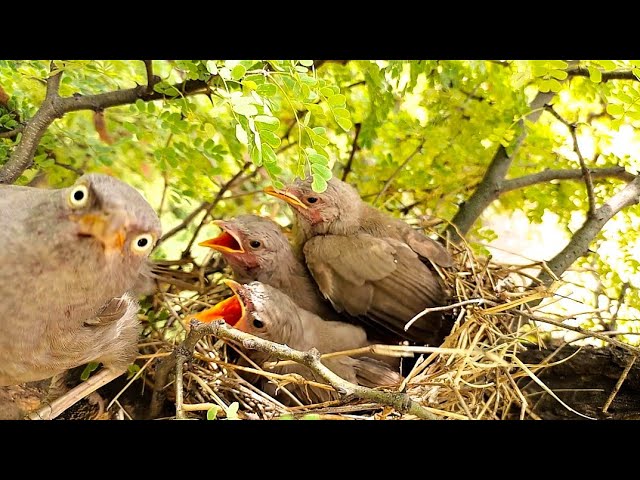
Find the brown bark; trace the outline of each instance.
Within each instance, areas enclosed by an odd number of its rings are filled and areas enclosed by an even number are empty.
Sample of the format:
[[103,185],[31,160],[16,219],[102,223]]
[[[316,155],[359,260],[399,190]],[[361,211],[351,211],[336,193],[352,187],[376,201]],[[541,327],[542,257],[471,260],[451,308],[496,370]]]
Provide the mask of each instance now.
[[[537,373],[538,377],[560,398],[571,407],[587,416],[599,419],[640,419],[640,362],[636,361],[629,370],[618,392],[605,413],[603,409],[625,369],[635,356],[631,353],[615,347],[602,348],[584,347],[576,353],[580,347],[570,345],[563,348],[550,362],[554,363],[576,354],[565,362],[547,368],[543,371]],[[528,378],[521,380],[520,388],[529,383],[524,391],[535,412],[544,419],[582,419],[566,409]],[[554,350],[535,350],[531,349],[519,354],[519,359],[529,364],[538,364]]]

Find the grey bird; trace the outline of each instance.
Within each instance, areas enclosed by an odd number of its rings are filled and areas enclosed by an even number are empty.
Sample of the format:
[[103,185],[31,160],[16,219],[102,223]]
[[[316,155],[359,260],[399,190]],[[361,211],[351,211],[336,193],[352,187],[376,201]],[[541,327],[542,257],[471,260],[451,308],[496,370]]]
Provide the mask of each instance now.
[[243,215],[227,220],[217,220],[213,222],[222,229],[222,233],[216,237],[203,241],[198,245],[210,247],[221,253],[232,269],[234,278],[237,282],[244,283],[258,281],[277,288],[289,296],[301,307],[318,315],[323,319],[339,321],[344,319],[323,297],[308,270],[301,256],[295,254],[287,238],[278,224],[270,219],[254,215]]
[[[284,344],[294,349],[304,351],[315,348],[321,353],[329,353],[357,349],[371,344],[363,328],[342,322],[324,320],[313,313],[301,308],[288,296],[276,288],[256,281],[243,285],[231,280],[225,280],[235,295],[208,310],[205,316],[210,320],[214,318],[223,318],[228,323],[240,330],[273,342]],[[385,363],[369,357],[338,356],[322,360],[323,364],[343,379],[355,384],[371,387],[397,385],[403,378]],[[315,403],[338,399],[337,392],[313,386],[291,384],[286,387],[305,402]],[[324,382],[304,365],[295,364],[275,368],[271,371],[282,374],[296,373],[316,382]],[[247,353],[253,361],[260,365],[277,358],[265,353],[251,350]],[[275,395],[285,403],[289,403],[288,397],[279,395],[274,384],[261,377],[260,381],[264,390],[271,395]]]
[[115,178],[100,174],[88,174],[79,178],[72,187],[52,190],[0,184],[0,385],[10,385],[39,380],[57,375],[68,369],[93,361],[100,362],[111,371],[122,372],[136,358],[140,326],[137,318],[138,302],[130,293],[136,282],[161,231],[160,222],[154,210],[134,188]]
[[443,267],[452,266],[452,260],[447,250],[435,241],[419,232],[403,221],[381,212],[362,200],[354,187],[336,178],[331,178],[324,193],[313,192],[310,179],[297,181],[282,191],[269,187],[264,192],[286,201],[292,208],[295,218],[294,225],[295,245],[302,251],[307,265],[321,292],[339,312],[345,311],[368,325],[386,332],[396,340],[404,339],[438,346],[452,329],[452,321],[438,312],[432,312],[419,319],[405,332],[404,325],[425,308],[445,305],[449,299],[443,282],[430,267],[430,263]]

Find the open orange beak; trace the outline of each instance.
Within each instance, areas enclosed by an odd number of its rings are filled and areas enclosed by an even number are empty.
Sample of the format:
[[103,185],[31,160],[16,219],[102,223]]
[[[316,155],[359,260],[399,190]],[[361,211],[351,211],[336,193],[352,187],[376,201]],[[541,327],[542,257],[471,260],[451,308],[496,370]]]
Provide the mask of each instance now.
[[275,197],[283,200],[295,207],[299,207],[303,209],[308,209],[308,206],[303,203],[298,197],[288,192],[288,191],[276,189],[271,186],[269,186],[265,188],[264,187],[263,192]]
[[208,323],[219,319],[223,319],[228,324],[243,331],[247,329],[242,327],[246,324],[246,310],[245,305],[242,300],[244,290],[242,285],[232,280],[228,279],[223,282],[232,289],[233,295],[210,308],[198,313],[192,317],[204,323]]
[[82,215],[71,215],[70,219],[76,222],[79,226],[78,233],[82,236],[91,236],[100,241],[103,245],[106,253],[118,252],[122,253],[126,238],[127,233],[126,228],[128,224],[128,218],[125,212],[116,211],[109,215],[102,213],[90,213]]
[[222,229],[222,233],[216,237],[200,242],[199,245],[211,248],[222,253],[245,253],[240,240],[225,221],[218,220],[211,222]]

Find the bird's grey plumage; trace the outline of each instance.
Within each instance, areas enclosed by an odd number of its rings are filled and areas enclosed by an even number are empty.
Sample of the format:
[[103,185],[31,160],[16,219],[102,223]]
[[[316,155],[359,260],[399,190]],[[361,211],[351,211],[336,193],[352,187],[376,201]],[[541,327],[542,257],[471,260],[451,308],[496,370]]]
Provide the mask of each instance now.
[[[136,357],[139,328],[137,317],[138,302],[128,293],[136,282],[153,244],[160,234],[160,222],[154,210],[137,191],[125,183],[107,175],[90,174],[80,177],[72,187],[54,190],[6,185],[0,185],[0,386],[43,379],[91,361],[98,361],[113,369],[122,370]],[[86,234],[74,217],[104,215],[107,226],[116,217],[122,224],[122,231],[126,232],[121,250],[106,252],[104,245],[93,236]],[[80,207],[70,205],[70,194],[80,185],[86,186],[87,202]],[[133,241],[148,233],[145,249],[134,252]]]
[[[278,224],[270,219],[254,215],[243,215],[221,222],[223,227],[234,232],[240,241],[245,253],[235,253],[221,252],[233,271],[234,279],[241,283],[257,281],[273,286],[291,297],[299,306],[316,314],[326,320],[344,320],[323,297],[311,276],[301,256],[295,254],[287,238]],[[260,241],[260,246],[255,248],[251,246],[251,241]]]
[[393,339],[405,339],[433,344],[440,344],[452,326],[439,312],[425,315],[405,332],[403,326],[416,314],[426,308],[445,304],[447,300],[446,288],[441,280],[428,266],[429,262],[444,267],[452,266],[452,261],[447,251],[435,241],[415,230],[402,220],[384,214],[362,200],[354,187],[333,177],[324,193],[317,193],[312,190],[310,180],[297,181],[286,190],[303,202],[307,208],[292,206],[295,215],[294,230],[296,246],[302,250],[306,263],[320,290],[338,311],[345,311],[360,318],[362,322],[388,334]]
[[[258,282],[252,282],[241,287],[240,298],[244,298],[247,315],[236,327],[267,340],[287,345],[292,348],[304,351],[315,348],[322,353],[329,353],[360,348],[371,344],[364,330],[358,326],[336,321],[325,321],[313,313],[301,308],[288,296],[274,287]],[[342,378],[353,383],[371,387],[397,384],[403,378],[383,362],[366,356],[360,357],[343,356],[322,360],[323,364]],[[334,391],[311,387],[288,385],[289,390],[300,398],[314,403],[337,399],[338,395]],[[299,364],[274,368],[277,373],[297,373],[315,381],[324,382],[306,367]],[[265,353],[250,351],[253,360],[261,364],[269,360],[276,360]],[[263,381],[265,390],[273,395],[277,394],[275,385]],[[253,324],[254,320],[261,322],[263,327],[258,328]],[[286,402],[288,397],[281,396],[282,400]]]

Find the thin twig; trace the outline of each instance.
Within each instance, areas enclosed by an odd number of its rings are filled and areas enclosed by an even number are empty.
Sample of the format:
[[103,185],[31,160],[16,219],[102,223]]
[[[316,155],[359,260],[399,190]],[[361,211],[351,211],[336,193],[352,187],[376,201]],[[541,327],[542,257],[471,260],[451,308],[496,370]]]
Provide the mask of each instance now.
[[16,136],[24,130],[24,127],[25,126],[21,125],[10,131],[2,132],[0,132],[0,138],[12,138]]
[[626,378],[629,372],[633,366],[637,358],[638,357],[634,356],[630,358],[630,359],[627,365],[618,380],[613,390],[604,405],[602,411],[603,413],[607,413],[608,409],[615,398]]
[[580,150],[576,134],[576,125],[567,121],[561,116],[557,112],[551,105],[545,105],[545,110],[549,112],[557,119],[566,126],[569,131],[572,138],[573,148],[577,155],[581,167],[582,175],[584,179],[587,191],[589,206],[588,215],[591,216],[595,213],[596,205],[593,182],[589,170],[586,165],[585,161]]
[[427,139],[422,139],[418,146],[414,150],[396,169],[387,180],[384,185],[381,191],[378,193],[373,202],[373,205],[376,205],[381,197],[391,184],[400,171],[405,168],[408,163],[412,160],[414,156],[420,152],[426,140]]
[[346,178],[350,172],[352,168],[352,163],[356,152],[359,148],[357,143],[358,139],[361,129],[361,123],[354,124],[355,130],[354,138],[352,142],[352,146],[349,158],[347,163],[344,169],[341,179],[342,181],[346,181]]
[[444,306],[426,308],[421,312],[417,314],[410,320],[405,324],[404,329],[406,331],[419,319],[423,316],[428,313],[439,311],[445,311],[453,309],[457,307],[472,304],[478,304],[478,305],[486,303],[488,299],[480,298],[478,299],[473,299],[467,300]]
[[221,186],[212,202],[206,207],[205,214],[186,247],[183,251],[182,256],[183,258],[189,253],[196,238],[209,215],[222,198],[225,193],[233,186],[252,164],[252,162],[246,162],[241,168],[231,179]]
[[[223,321],[216,321],[206,324],[201,323],[196,320],[192,320],[190,333],[185,341],[179,349],[181,357],[191,353],[200,339],[207,335],[213,335],[221,339],[233,340],[242,344],[244,348],[256,350],[273,355],[284,360],[292,360],[307,367],[328,383],[343,397],[355,397],[393,407],[398,411],[410,414],[425,419],[438,419],[423,407],[409,398],[406,394],[397,392],[385,392],[353,384],[344,380],[322,364],[320,354],[315,348],[305,352],[292,349],[287,346],[268,341],[240,331],[228,325]],[[157,384],[156,388],[161,389],[163,385]]]

